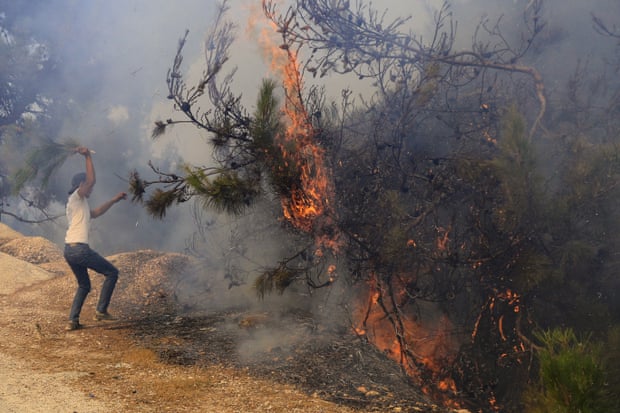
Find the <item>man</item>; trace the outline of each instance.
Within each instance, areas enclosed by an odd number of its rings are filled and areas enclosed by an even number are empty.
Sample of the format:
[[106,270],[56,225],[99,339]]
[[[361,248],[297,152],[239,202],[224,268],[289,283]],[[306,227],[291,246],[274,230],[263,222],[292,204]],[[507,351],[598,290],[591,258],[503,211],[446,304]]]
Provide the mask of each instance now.
[[80,173],[75,175],[72,180],[66,210],[68,225],[65,241],[64,257],[75,275],[78,285],[70,312],[67,330],[76,330],[82,327],[79,321],[80,313],[84,302],[91,288],[90,278],[87,270],[91,269],[105,276],[95,314],[95,321],[115,320],[108,312],[108,308],[118,277],[118,269],[112,264],[89,247],[88,237],[91,218],[96,218],[104,214],[111,206],[127,197],[126,192],[120,192],[114,197],[97,208],[91,210],[88,203],[88,199],[96,182],[95,172],[90,150],[85,147],[78,147],[74,151],[84,156],[86,165],[86,173]]

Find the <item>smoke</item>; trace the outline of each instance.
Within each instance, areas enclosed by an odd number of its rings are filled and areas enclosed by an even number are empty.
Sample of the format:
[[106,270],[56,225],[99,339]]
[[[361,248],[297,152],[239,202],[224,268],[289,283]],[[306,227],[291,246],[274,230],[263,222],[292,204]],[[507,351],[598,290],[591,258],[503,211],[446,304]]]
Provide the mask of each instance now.
[[[211,158],[204,136],[195,129],[176,127],[158,142],[151,142],[150,133],[154,120],[169,118],[173,111],[166,97],[165,75],[172,62],[179,38],[187,28],[191,32],[183,52],[188,73],[199,73],[203,67],[203,40],[214,15],[216,4],[199,0],[166,1],[162,0],[94,1],[55,0],[36,3],[19,17],[14,28],[34,32],[51,43],[50,53],[57,61],[60,84],[52,85],[66,97],[68,106],[63,115],[61,137],[72,137],[96,150],[95,164],[98,172],[98,183],[91,203],[102,202],[126,187],[124,179],[133,167],[148,174],[147,162],[152,159],[157,166],[173,167],[184,162],[205,163]],[[591,13],[602,16],[617,15],[619,7],[613,0],[581,1],[546,0],[541,17],[548,21],[547,42],[555,42],[554,47],[535,57],[534,65],[543,72],[549,88],[562,86],[580,60],[597,58],[607,46],[592,29]],[[152,221],[141,208],[128,202],[115,208],[106,215],[102,230],[94,235],[103,250],[110,253],[133,248],[163,248],[177,251],[182,249],[193,223],[187,208],[182,207],[170,213],[165,222]],[[259,15],[260,1],[232,1],[229,16],[239,24],[239,40],[232,48],[231,65],[239,68],[233,85],[244,97],[246,105],[251,106],[262,77],[271,75],[261,58],[255,32],[247,22]],[[485,17],[491,22],[499,21],[513,35],[523,29],[523,15],[535,2],[528,0],[498,2],[490,0],[454,0],[450,9],[458,22],[457,37],[458,48],[470,46],[475,26]],[[444,1],[434,0],[413,3],[393,0],[375,7],[386,8],[386,20],[398,16],[411,16],[406,28],[424,39],[432,34],[433,16]],[[52,183],[58,197],[56,209],[61,208],[67,180],[82,167],[80,158],[64,166]],[[354,80],[336,77],[327,80],[330,93],[335,97],[343,87],[360,88]],[[51,239],[62,242],[62,228],[53,225],[43,229]],[[43,91],[51,85],[41,85]]]
[[[206,135],[193,128],[176,126],[154,143],[150,137],[153,122],[173,116],[165,84],[166,72],[172,63],[179,39],[187,28],[190,32],[184,51],[185,68],[190,75],[200,72],[204,66],[203,41],[212,21],[216,4],[202,0],[52,0],[39,3],[17,19],[16,27],[33,32],[51,41],[51,53],[57,61],[58,84],[41,86],[41,90],[53,88],[66,97],[61,136],[56,138],[70,137],[95,150],[94,160],[97,173],[97,184],[90,201],[94,207],[127,188],[126,179],[128,172],[135,168],[145,176],[149,175],[148,160],[165,170],[181,166],[185,162],[205,165],[211,158]],[[210,212],[200,213],[206,230],[198,239],[190,237],[196,232],[196,215],[191,202],[172,209],[164,221],[151,219],[141,206],[126,201],[116,205],[103,217],[92,222],[91,243],[102,255],[148,248],[169,251],[181,251],[192,248],[203,253],[210,266],[183,285],[186,301],[191,302],[202,299],[192,295],[206,276],[219,280],[217,300],[208,303],[207,309],[233,302],[256,300],[249,288],[227,289],[230,273],[245,274],[274,263],[288,244],[283,232],[273,223],[275,218],[264,211],[255,211],[239,222]],[[542,72],[549,93],[562,88],[580,60],[591,59],[593,65],[600,65],[601,56],[609,55],[614,42],[601,39],[592,28],[591,14],[618,17],[620,9],[617,0],[546,0],[541,17],[549,22],[544,41],[552,46],[528,61]],[[247,21],[260,5],[260,0],[231,2],[229,16],[239,24],[239,41],[233,45],[231,63],[239,68],[233,86],[243,97],[250,110],[262,78],[270,75],[266,64],[261,59],[255,31],[245,30]],[[454,19],[458,22],[457,47],[470,47],[475,28],[486,15],[489,22],[501,21],[508,34],[515,36],[523,29],[523,15],[532,5],[532,0],[454,0],[451,9]],[[444,0],[392,0],[378,3],[375,7],[387,9],[386,18],[411,15],[407,28],[425,40],[432,35],[433,16]],[[74,172],[83,170],[83,159],[76,155],[66,163],[52,180],[51,189],[56,198],[52,203],[52,213],[63,213],[68,183]],[[41,233],[61,246],[64,235],[64,218],[55,223],[32,227],[15,222],[12,226],[29,236]],[[335,76],[325,80],[330,95],[339,96],[341,89],[349,87],[356,93],[367,87],[354,79]],[[288,294],[268,302],[274,305],[299,303],[299,295]],[[271,346],[277,333],[260,337],[265,347]],[[330,304],[337,307],[340,303],[335,293]],[[255,343],[242,345],[250,349]]]
[[[190,62],[201,59],[203,37],[211,22],[215,4],[198,0],[185,0],[173,2],[144,0],[79,2],[71,0],[56,0],[47,2],[35,2],[15,17],[14,29],[32,33],[48,44],[51,58],[56,61],[54,81],[42,79],[41,90],[53,90],[65,99],[60,136],[52,137],[57,141],[70,137],[95,150],[94,161],[97,174],[97,184],[90,201],[92,208],[127,188],[126,179],[131,169],[148,172],[147,164],[150,159],[163,168],[180,164],[181,150],[173,151],[165,139],[160,143],[152,142],[150,135],[154,117],[171,115],[173,109],[166,103],[165,76],[175,54],[178,40],[187,28],[192,34],[184,50]],[[105,254],[135,249],[150,248],[177,251],[184,249],[184,240],[193,230],[191,215],[184,206],[172,212],[166,221],[156,221],[147,216],[142,207],[128,201],[116,205],[102,218],[93,222],[92,245]],[[57,198],[51,207],[53,213],[63,213],[68,181],[74,173],[84,169],[83,158],[76,156],[69,159],[52,179],[49,190]],[[64,234],[64,220],[60,219],[57,224],[47,224],[34,228],[15,223],[25,233],[41,232],[61,245]],[[180,131],[189,153],[196,153],[195,147],[205,145],[193,130]],[[209,157],[205,149],[201,149],[203,159]]]
[[[586,2],[578,0],[544,0],[538,17],[547,24],[539,40],[544,43],[545,49],[544,54],[536,55],[534,61],[526,62],[534,65],[545,77],[545,81],[550,85],[564,81],[579,62],[589,58],[595,61],[603,56],[608,56],[613,43],[604,40],[593,30],[592,15],[604,16],[617,16],[620,9],[618,2],[611,0],[598,0]],[[488,0],[454,0],[452,9],[454,17],[458,22],[458,45],[465,47],[470,46],[475,27],[484,19],[488,21],[488,26],[492,28],[496,22],[500,25],[511,45],[515,46],[522,40],[521,33],[527,33],[524,21],[524,14],[533,14],[537,0],[518,0],[499,2]],[[433,3],[442,3],[437,0]]]

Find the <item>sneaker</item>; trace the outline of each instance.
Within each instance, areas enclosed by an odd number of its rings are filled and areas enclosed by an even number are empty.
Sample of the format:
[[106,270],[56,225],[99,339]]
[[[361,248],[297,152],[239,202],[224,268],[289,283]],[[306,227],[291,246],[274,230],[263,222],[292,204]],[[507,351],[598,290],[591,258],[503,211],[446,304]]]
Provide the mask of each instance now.
[[109,313],[106,311],[107,312],[102,312],[96,311],[94,318],[94,320],[99,321],[113,321],[118,319]]
[[77,321],[69,321],[65,328],[66,331],[72,331],[77,330],[82,328],[82,325]]

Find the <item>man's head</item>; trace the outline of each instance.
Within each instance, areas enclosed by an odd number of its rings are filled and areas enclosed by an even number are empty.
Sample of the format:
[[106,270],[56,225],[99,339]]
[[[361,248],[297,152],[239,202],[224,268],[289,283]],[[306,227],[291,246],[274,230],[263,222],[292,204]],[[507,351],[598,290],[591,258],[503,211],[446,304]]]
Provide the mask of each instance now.
[[71,188],[68,193],[71,194],[76,190],[78,189],[81,183],[86,181],[86,173],[81,172],[83,173],[78,173],[73,176],[71,182]]

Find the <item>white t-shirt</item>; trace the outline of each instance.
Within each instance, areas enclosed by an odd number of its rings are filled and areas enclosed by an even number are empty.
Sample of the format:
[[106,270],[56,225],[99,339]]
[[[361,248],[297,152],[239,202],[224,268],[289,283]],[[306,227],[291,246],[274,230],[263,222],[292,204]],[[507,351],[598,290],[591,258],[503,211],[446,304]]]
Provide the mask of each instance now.
[[66,215],[68,223],[68,227],[65,239],[65,243],[84,243],[88,244],[88,237],[90,225],[90,210],[87,198],[81,198],[77,189],[69,196],[66,207]]

